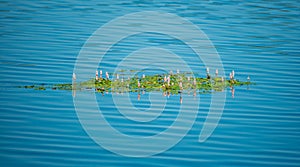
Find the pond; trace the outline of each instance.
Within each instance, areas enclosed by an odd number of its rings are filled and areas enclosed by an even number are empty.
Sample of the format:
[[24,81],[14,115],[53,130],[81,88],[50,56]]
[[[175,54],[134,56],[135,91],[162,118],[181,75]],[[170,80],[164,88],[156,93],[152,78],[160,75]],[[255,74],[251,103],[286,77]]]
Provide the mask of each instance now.
[[[1,5],[0,93],[0,166],[160,166],[300,166],[300,118],[299,105],[300,59],[299,52],[300,40],[299,3],[295,1],[253,1],[249,2],[235,1],[178,1],[174,2],[162,1],[90,1],[86,2],[76,1],[14,1],[2,0]],[[20,86],[45,83],[50,85],[64,83],[72,83],[72,75],[79,54],[89,38],[100,27],[106,25],[112,20],[127,14],[150,11],[173,14],[187,20],[201,29],[212,43],[220,58],[224,75],[228,79],[233,69],[237,80],[246,81],[249,75],[254,85],[229,87],[219,92],[202,93],[190,91],[180,94],[167,93],[162,91],[114,92],[95,93],[94,89],[90,89],[73,92],[69,90],[41,90],[18,88]],[[161,33],[143,32],[122,39],[112,46],[107,52],[98,65],[88,77],[95,77],[95,70],[102,70],[104,78],[107,71],[111,75],[121,69],[130,70],[141,77],[164,73],[177,70],[195,73],[196,77],[206,77],[206,63],[183,41]],[[212,105],[212,99],[224,97],[224,103],[219,106],[222,110],[221,114],[210,112]],[[201,135],[205,126],[212,127],[211,134],[201,142]],[[109,135],[111,129],[121,132],[124,138]],[[123,60],[128,54],[134,57],[126,67]],[[215,127],[206,121],[209,116],[214,122]],[[152,138],[158,134],[162,134],[159,141]],[[215,68],[211,66],[210,75],[215,75]],[[184,37],[196,35],[185,31]],[[163,24],[163,20],[157,20],[156,24]],[[127,27],[139,27],[128,23]],[[174,58],[170,51],[179,56]],[[149,64],[154,60],[159,63]],[[120,79],[129,77],[121,75]],[[157,148],[161,151],[151,152]],[[89,119],[98,121],[86,122]],[[82,77],[78,74],[77,81]]]

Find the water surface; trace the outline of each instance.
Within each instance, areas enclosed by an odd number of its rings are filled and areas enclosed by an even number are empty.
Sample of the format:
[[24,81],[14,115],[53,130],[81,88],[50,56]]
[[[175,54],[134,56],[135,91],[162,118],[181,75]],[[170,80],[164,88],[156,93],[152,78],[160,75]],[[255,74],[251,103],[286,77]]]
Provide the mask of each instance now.
[[[300,38],[299,1],[253,1],[249,2],[235,1],[179,1],[175,2],[161,1],[91,1],[87,2],[75,1],[12,1],[2,0],[1,4],[0,27],[1,38],[0,61],[0,162],[1,166],[131,166],[237,166],[300,166],[300,117],[298,100],[300,99],[299,84],[300,79],[299,68],[300,59],[299,54]],[[204,143],[198,143],[198,136],[209,109],[211,95],[199,95],[201,104],[196,121],[189,133],[174,147],[162,153],[146,158],[135,158],[120,156],[104,149],[94,142],[83,129],[77,117],[70,91],[39,91],[15,88],[14,86],[36,83],[59,83],[70,82],[76,58],[81,48],[90,35],[98,28],[112,19],[133,12],[139,12],[146,10],[169,12],[184,17],[198,26],[205,32],[216,47],[222,59],[226,75],[234,68],[238,79],[245,80],[249,74],[256,85],[248,87],[236,87],[234,99],[228,89],[224,111],[218,126],[210,138]],[[109,52],[105,62],[101,67],[104,71],[111,71],[123,57],[135,50],[147,46],[162,46],[180,55],[196,71],[205,72],[204,65],[179,41],[157,34],[146,34],[128,38],[115,45]],[[111,94],[97,94],[97,99],[112,125],[125,134],[141,136],[152,135],[165,129],[177,115],[179,103],[179,96],[170,96],[168,107],[172,114],[164,115],[160,121],[148,125],[136,124],[123,118],[113,106]],[[147,92],[138,102],[136,93],[131,95],[132,102],[141,110],[150,106]]]

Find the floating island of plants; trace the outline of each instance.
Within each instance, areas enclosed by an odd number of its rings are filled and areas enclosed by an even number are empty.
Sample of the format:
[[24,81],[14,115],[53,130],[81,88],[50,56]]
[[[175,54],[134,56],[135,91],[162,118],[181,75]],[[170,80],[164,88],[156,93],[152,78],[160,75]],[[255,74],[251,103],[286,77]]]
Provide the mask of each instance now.
[[167,92],[173,94],[183,93],[186,91],[194,90],[201,94],[205,93],[209,93],[222,91],[227,88],[232,88],[236,86],[240,86],[254,84],[250,80],[249,75],[246,81],[241,81],[235,78],[234,70],[231,72],[228,79],[224,77],[218,75],[218,69],[213,77],[209,73],[209,69],[207,69],[206,77],[196,77],[190,73],[186,72],[181,74],[177,69],[177,73],[159,74],[138,76],[136,73],[133,77],[126,77],[126,79],[124,74],[125,70],[120,71],[120,74],[116,73],[113,78],[110,78],[110,74],[106,72],[103,78],[101,69],[100,72],[96,71],[95,77],[83,82],[76,82],[76,74],[73,73],[72,83],[65,83],[49,85],[43,84],[29,85],[25,86],[21,86],[22,88],[40,90],[52,89],[53,90],[89,90],[93,89],[97,92],[103,93],[106,92],[116,93],[145,91],[149,92],[154,91],[160,91]]

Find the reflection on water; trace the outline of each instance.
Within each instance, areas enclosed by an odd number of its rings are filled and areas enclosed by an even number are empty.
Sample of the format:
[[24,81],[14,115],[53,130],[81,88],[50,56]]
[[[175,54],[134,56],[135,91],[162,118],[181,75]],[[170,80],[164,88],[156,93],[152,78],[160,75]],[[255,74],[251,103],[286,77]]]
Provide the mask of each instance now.
[[[183,101],[183,94],[190,95],[192,91],[194,97],[197,96],[197,91],[196,89],[185,92],[179,91],[177,95],[176,96],[180,95],[179,96],[179,102],[182,103]],[[137,93],[130,93],[132,94],[136,94],[137,96],[137,100],[140,101],[142,96],[145,95],[146,91],[143,89],[139,89],[138,88]],[[129,93],[127,90],[126,92],[124,88],[123,91],[111,92],[106,91],[106,94],[114,94],[122,96],[125,94],[123,93]],[[163,91],[162,96],[169,98],[172,94],[173,95],[171,92],[167,91]],[[230,87],[231,97],[234,98],[235,90],[235,88],[234,87]],[[98,89],[94,89],[96,93],[99,92],[104,96],[105,95],[104,91]],[[72,96],[75,97],[77,89],[72,89]],[[250,85],[247,85],[247,90],[249,90]],[[74,83],[75,88],[76,87],[76,83]],[[201,94],[201,92],[198,93]],[[224,91],[223,89],[222,91]]]
[[234,87],[230,87],[232,98],[234,98],[234,95],[235,91]]

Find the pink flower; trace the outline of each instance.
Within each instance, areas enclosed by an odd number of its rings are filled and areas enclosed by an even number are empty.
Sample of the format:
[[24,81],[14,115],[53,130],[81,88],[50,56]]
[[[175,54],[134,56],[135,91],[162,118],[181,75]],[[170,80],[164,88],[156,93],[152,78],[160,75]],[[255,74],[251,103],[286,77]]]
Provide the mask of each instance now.
[[138,79],[138,83],[136,84],[138,84],[138,88],[140,88],[140,83]]
[[182,82],[179,82],[179,86],[181,90],[183,87]]
[[109,79],[109,75],[107,71],[106,74],[106,79]]
[[100,78],[102,78],[102,70],[100,70]]
[[76,75],[77,74],[73,73],[72,78],[74,80],[76,80]]
[[98,79],[98,71],[96,69],[95,77],[96,75],[95,79],[96,78],[97,81]]
[[229,76],[232,81],[233,78],[232,73],[231,72]]

